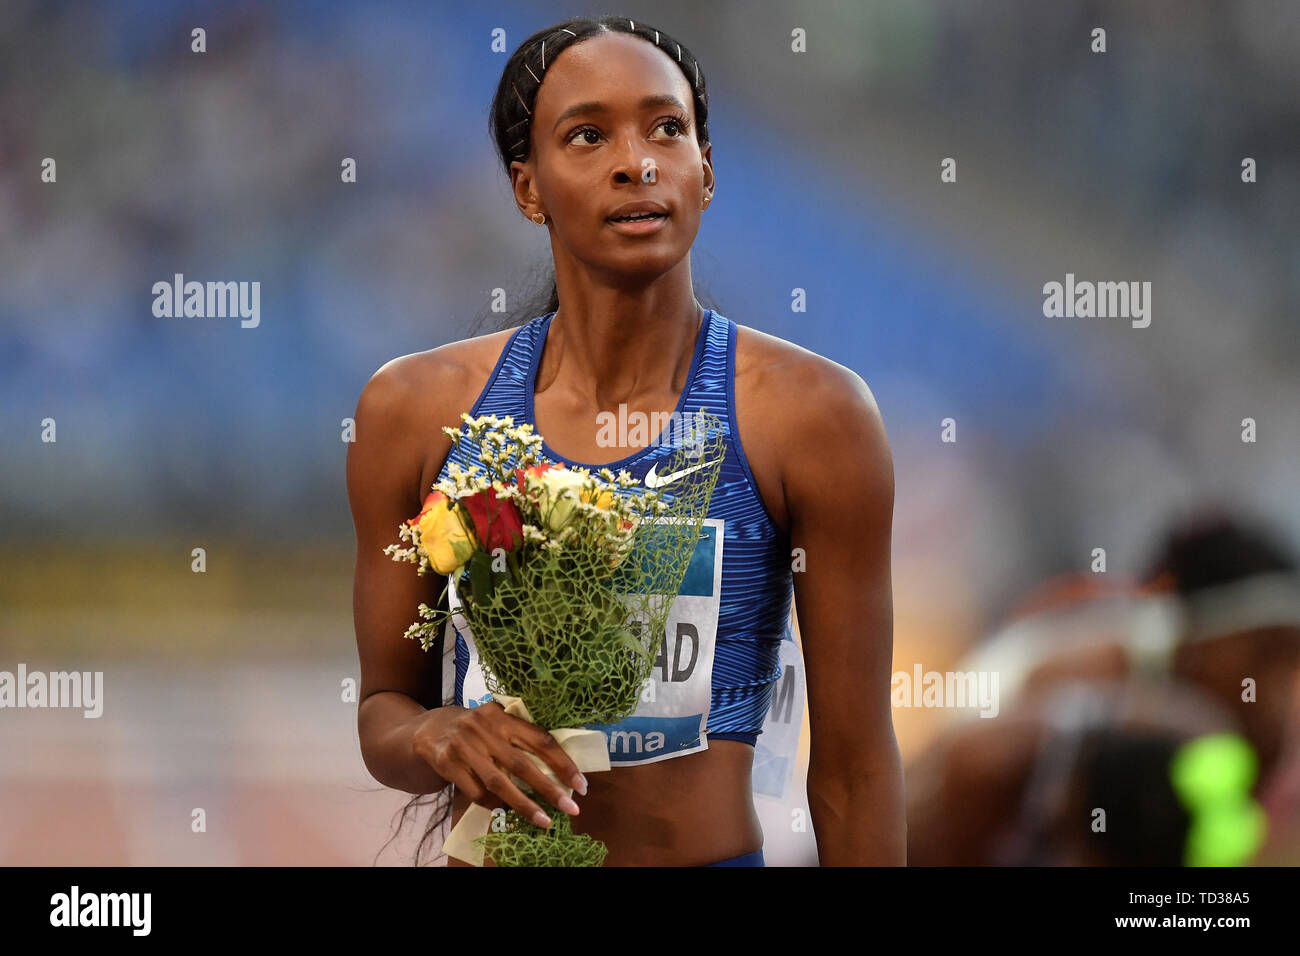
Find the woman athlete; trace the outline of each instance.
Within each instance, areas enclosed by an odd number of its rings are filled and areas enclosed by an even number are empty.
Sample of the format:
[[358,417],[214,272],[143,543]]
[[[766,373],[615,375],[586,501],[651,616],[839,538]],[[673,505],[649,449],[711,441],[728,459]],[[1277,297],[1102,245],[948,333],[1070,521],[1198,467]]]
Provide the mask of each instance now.
[[[353,603],[363,682],[357,720],[363,757],[373,777],[387,786],[421,796],[454,787],[453,823],[471,803],[509,807],[549,825],[536,802],[509,781],[512,772],[609,848],[606,865],[760,865],[763,839],[750,790],[754,745],[781,669],[776,664],[792,592],[797,602],[810,712],[809,811],[821,865],[904,864],[906,840],[902,770],[890,713],[892,461],[881,419],[870,390],[854,371],[797,346],[735,323],[696,301],[688,254],[715,190],[704,76],[687,47],[644,22],[603,16],[569,20],[529,37],[507,62],[492,109],[492,130],[520,212],[549,231],[556,275],[550,308],[523,325],[391,360],[375,373],[360,395],[346,473],[358,544]],[[456,693],[446,705],[439,689],[439,656],[401,637],[421,601],[434,604],[445,581],[416,576],[382,552],[446,468],[452,445],[440,429],[460,426],[460,413],[506,413],[535,424],[549,458],[595,467],[611,463],[640,477],[654,468],[653,434],[613,449],[601,436],[598,414],[623,407],[628,418],[694,409],[707,404],[729,428],[723,470],[708,513],[720,528],[721,592],[709,623],[679,631],[657,679],[666,700],[698,678],[699,662],[708,661],[700,714],[664,708],[610,735],[612,770],[584,779],[547,731],[505,713],[482,689],[469,636],[456,633]],[[576,790],[571,798],[527,759],[531,751]],[[694,735],[681,727],[707,715],[708,728]]]

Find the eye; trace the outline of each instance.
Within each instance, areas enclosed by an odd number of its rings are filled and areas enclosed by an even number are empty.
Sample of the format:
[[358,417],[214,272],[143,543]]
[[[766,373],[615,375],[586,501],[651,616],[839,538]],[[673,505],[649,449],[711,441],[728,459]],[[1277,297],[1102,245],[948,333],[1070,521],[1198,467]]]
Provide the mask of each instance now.
[[[669,140],[682,138],[688,134],[690,126],[689,118],[681,115],[676,115],[662,118],[655,126],[652,133],[664,128],[673,130],[667,137]],[[598,144],[601,134],[594,126],[587,125],[576,128],[568,135],[565,142],[572,145],[594,146]],[[579,136],[588,137],[584,140],[578,140]]]
[[[598,138],[600,134],[594,127],[588,126],[584,126],[576,129],[570,133],[566,140],[567,143],[573,143],[575,137],[581,134],[589,134]],[[595,141],[588,140],[584,145],[595,145]]]
[[669,126],[676,131],[668,138],[673,139],[685,137],[689,129],[689,119],[683,116],[671,116],[663,119],[656,125],[655,130]]

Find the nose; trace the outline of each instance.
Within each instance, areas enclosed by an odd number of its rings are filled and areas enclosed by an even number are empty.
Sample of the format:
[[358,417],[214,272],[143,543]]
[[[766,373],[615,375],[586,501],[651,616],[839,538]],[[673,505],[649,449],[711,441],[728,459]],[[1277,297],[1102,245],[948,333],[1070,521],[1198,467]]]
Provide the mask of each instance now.
[[[620,137],[612,148],[613,163],[611,173],[613,181],[617,184],[635,183],[643,180],[646,166],[643,160],[650,158],[635,131],[631,131]],[[654,182],[653,178],[644,181]]]

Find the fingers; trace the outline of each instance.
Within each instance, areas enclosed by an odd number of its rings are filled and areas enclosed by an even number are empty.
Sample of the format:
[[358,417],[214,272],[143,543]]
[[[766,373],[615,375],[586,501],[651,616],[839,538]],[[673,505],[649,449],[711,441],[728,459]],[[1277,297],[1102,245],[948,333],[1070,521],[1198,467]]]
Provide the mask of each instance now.
[[[510,779],[508,773],[487,754],[480,752],[472,752],[465,755],[465,762],[486,789],[504,799],[506,803],[523,816],[540,827],[550,827],[551,820],[538,804],[522,792]],[[481,802],[475,797],[475,802]]]
[[490,808],[495,805],[500,805],[501,801],[484,786],[482,782],[466,763],[458,762],[439,768],[439,774],[472,802]]
[[538,802],[525,793],[515,779],[535,792],[538,798],[573,816],[580,812],[565,785],[550,777],[531,755],[535,755],[562,780],[571,780],[576,791],[586,793],[586,781],[573,761],[550,733],[530,722],[505,713],[499,703],[492,701],[473,709],[459,712],[451,725],[438,724],[433,731],[417,735],[414,748],[444,777],[480,806],[500,806],[501,801],[543,828],[552,822]]
[[[537,725],[521,719],[506,715],[510,721],[510,736],[514,744],[540,756],[556,774],[559,780],[564,781],[581,795],[586,795],[587,782],[577,766],[551,734]],[[558,783],[550,781],[549,788],[563,795],[568,795]],[[539,770],[539,774],[545,779],[545,775]],[[544,793],[549,790],[540,790]]]
[[530,756],[526,743],[522,747],[508,741],[494,751],[493,756],[497,763],[506,770],[527,783],[534,791],[556,807],[572,816],[578,814],[579,808],[570,795],[568,789],[547,775]]

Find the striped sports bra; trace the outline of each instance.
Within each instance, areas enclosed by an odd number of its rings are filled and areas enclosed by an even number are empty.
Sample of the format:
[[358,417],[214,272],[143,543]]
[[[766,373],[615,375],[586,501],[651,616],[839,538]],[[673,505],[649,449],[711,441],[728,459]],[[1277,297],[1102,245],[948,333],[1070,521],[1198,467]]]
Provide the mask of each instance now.
[[[634,715],[614,725],[595,725],[609,734],[612,765],[645,763],[707,749],[707,739],[732,739],[755,745],[781,674],[780,651],[783,640],[791,640],[792,565],[789,536],[776,525],[762,500],[737,433],[734,398],[736,324],[710,308],[701,325],[685,387],[675,412],[684,417],[702,408],[719,419],[725,431],[724,457],[699,544],[669,621],[654,676]],[[555,311],[530,320],[511,335],[469,415],[511,416],[516,424],[534,423],[534,388],[545,341]],[[449,623],[446,638],[455,640],[455,703],[469,708],[492,699],[483,682],[471,635]],[[563,457],[543,442],[542,459],[592,469],[626,470],[639,480],[673,451],[671,444],[656,441],[619,460],[588,464]],[[477,461],[477,449],[464,439],[452,450],[437,479],[445,478],[453,461],[466,468]]]

